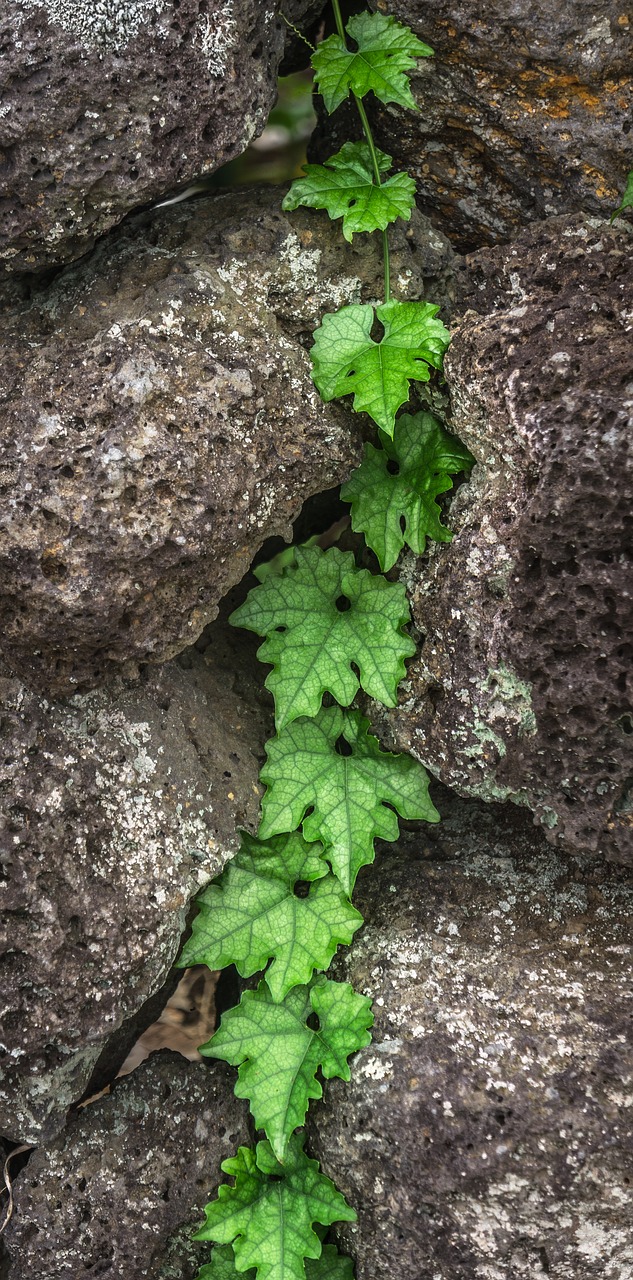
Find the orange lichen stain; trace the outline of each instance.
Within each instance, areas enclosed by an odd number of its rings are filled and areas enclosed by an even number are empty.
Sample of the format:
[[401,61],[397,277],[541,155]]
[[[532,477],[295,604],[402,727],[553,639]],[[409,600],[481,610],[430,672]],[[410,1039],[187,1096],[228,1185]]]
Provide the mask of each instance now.
[[594,188],[596,196],[600,199],[615,199],[619,194],[617,189],[609,184],[602,173],[584,162],[581,166],[581,170],[584,176],[587,180]]
[[590,90],[573,75],[552,72],[545,68],[526,70],[520,73],[517,88],[517,99],[523,111],[527,114],[536,114],[543,113],[553,119],[567,119],[573,106],[582,106],[588,114],[603,115],[605,107],[604,98]]
[[618,25],[623,26],[629,26],[629,16],[626,14],[622,14],[618,16],[617,21]]
[[450,25],[447,29],[447,34],[452,38],[456,37],[457,32],[455,28],[451,26]]

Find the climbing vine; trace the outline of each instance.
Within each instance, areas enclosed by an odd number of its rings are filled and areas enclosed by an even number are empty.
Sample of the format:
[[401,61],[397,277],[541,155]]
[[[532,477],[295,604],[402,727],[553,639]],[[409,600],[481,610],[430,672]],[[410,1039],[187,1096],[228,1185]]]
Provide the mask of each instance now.
[[[248,1100],[255,1126],[266,1137],[222,1165],[233,1181],[221,1186],[196,1237],[215,1246],[198,1280],[232,1280],[245,1273],[255,1280],[352,1280],[352,1262],[322,1240],[331,1223],[356,1220],[356,1213],[305,1152],[303,1126],[309,1102],[322,1096],[321,1079],[350,1078],[349,1056],[371,1042],[371,1001],[324,975],[339,945],[351,942],[363,919],[350,900],[359,869],[374,860],[374,839],[396,840],[399,817],[438,822],[425,769],[412,757],[382,751],[365,717],[351,706],[359,689],[390,708],[396,705],[398,684],[416,647],[406,630],[410,615],[404,587],[358,566],[353,553],[321,548],[313,542],[283,553],[258,572],[259,582],[230,620],[264,638],[257,656],[272,668],[265,682],[274,699],[276,735],[267,743],[261,822],[257,838],[243,835],[240,852],[198,899],[199,911],[179,963],[235,967],[244,978],[263,972],[257,988],[245,991],[200,1053],[238,1067],[236,1096]],[[324,165],[308,164],[284,200],[284,209],[311,206],[341,220],[344,238],[377,230],[383,236],[384,298],[380,304],[349,305],[323,317],[312,347],[313,379],[324,401],[353,394],[353,409],[368,413],[379,429],[377,445],[367,444],[363,462],[340,493],[351,505],[352,529],[363,534],[384,572],[392,567],[404,545],[421,554],[428,538],[450,540],[436,500],[473,459],[430,413],[395,415],[409,399],[411,381],[425,382],[439,368],[450,337],[432,303],[391,299],[388,225],[412,214],[416,187],[407,173],[390,174],[391,158],[376,147],[363,101],[370,91],[381,101],[416,110],[408,79],[417,59],[433,51],[393,17],[361,12],[344,26],[338,0],[333,0],[337,31],[321,43],[312,56],[316,84],[329,113],[351,94],[359,112],[365,141],[347,143]]]

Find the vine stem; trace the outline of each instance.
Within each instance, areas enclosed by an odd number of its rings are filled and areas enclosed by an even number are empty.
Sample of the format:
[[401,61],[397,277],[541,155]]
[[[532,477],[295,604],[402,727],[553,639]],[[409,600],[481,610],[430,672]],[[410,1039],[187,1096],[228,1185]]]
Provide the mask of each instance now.
[[[354,93],[355,102],[370,152],[374,174],[375,185],[381,186],[382,182],[380,168],[376,148],[370,123],[362,100]],[[384,302],[390,301],[390,256],[388,236],[386,228],[382,233],[384,273]],[[340,6],[340,0],[332,0],[334,14],[338,33],[346,48],[347,43]]]

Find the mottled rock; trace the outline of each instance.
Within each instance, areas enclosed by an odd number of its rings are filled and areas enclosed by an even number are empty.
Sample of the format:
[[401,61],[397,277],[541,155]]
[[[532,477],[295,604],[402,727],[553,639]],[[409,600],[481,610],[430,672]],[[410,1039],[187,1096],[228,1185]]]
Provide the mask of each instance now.
[[107,1275],[113,1280],[194,1280],[200,1263],[209,1257],[209,1246],[192,1243],[190,1233],[201,1221],[205,1203],[214,1197],[221,1178],[220,1163],[249,1141],[247,1105],[233,1097],[233,1073],[222,1064],[191,1064],[177,1054],[163,1051],[153,1055],[132,1074],[114,1085],[112,1092],[73,1116],[65,1133],[33,1154],[15,1185],[16,1209],[5,1237],[10,1257],[7,1280],[21,1280],[27,1273],[57,1280]]
[[405,835],[397,848],[380,852],[374,869],[362,870],[355,899],[367,922],[338,972],[375,1001],[374,1043],[354,1058],[351,1084],[328,1083],[324,1103],[313,1109],[310,1130],[313,1151],[359,1213],[358,1226],[341,1229],[341,1246],[357,1257],[357,1280],[532,1280],[548,1274],[568,1280],[623,1280],[632,1266],[630,1184],[633,1173],[630,1019],[633,1008],[630,980],[633,885],[626,870],[583,858],[563,859],[513,806],[488,806],[436,796],[444,822],[430,833]]
[[[202,174],[210,173],[237,155],[262,131],[276,96],[276,78],[288,32],[272,0],[138,0],[8,0],[0,14],[0,83],[3,89],[0,116],[0,261],[6,270],[28,271],[77,258],[126,214]],[[293,19],[299,23],[311,0],[294,0]]]
[[470,484],[462,486],[451,506],[450,525],[458,531],[451,546],[435,546],[425,561],[404,560],[403,577],[411,588],[414,618],[424,642],[410,667],[399,710],[375,714],[399,747],[412,750],[441,780],[462,794],[528,805],[552,842],[565,849],[592,851],[620,861],[633,860],[633,803],[630,760],[633,704],[631,700],[631,476],[630,457],[633,369],[630,308],[633,284],[630,231],[581,217],[555,219],[525,231],[512,247],[485,250],[469,259],[470,290],[463,305],[471,306],[456,329],[445,367],[453,408],[452,428],[479,460]]
[[[631,68],[633,14],[618,0],[487,0],[484,6],[480,0],[378,0],[377,7],[407,24],[436,51],[434,58],[422,59],[411,84],[420,112],[369,105],[379,144],[416,178],[420,206],[463,252],[511,238],[527,222],[562,213],[610,214],[618,203],[631,162],[630,122],[633,103]],[[348,126],[341,108],[341,122],[325,126],[325,146],[337,145]]]
[[271,728],[267,709],[258,707],[254,688],[246,705],[244,672],[238,694],[230,666],[191,651],[181,661],[144,674],[137,686],[119,680],[110,689],[75,696],[65,704],[52,704],[9,678],[0,680],[0,840],[3,931],[1,946],[0,1131],[16,1140],[40,1142],[60,1131],[68,1107],[81,1097],[106,1040],[162,986],[178,951],[193,896],[218,872],[237,844],[237,827],[256,828],[259,808],[258,757]]
[[[4,393],[0,433],[0,631],[6,661],[29,684],[56,695],[91,686],[122,667],[131,674],[139,661],[162,661],[192,644],[216,613],[218,600],[245,573],[256,551],[270,534],[290,537],[290,523],[307,497],[341,482],[359,457],[364,422],[345,407],[323,405],[312,382],[306,345],[323,311],[378,294],[382,284],[379,240],[360,236],[348,247],[326,216],[307,210],[284,216],[279,190],[261,190],[199,199],[130,220],[81,264],[67,269],[4,315],[0,372]],[[394,277],[400,293],[446,299],[451,272],[451,247],[422,218],[394,233]]]

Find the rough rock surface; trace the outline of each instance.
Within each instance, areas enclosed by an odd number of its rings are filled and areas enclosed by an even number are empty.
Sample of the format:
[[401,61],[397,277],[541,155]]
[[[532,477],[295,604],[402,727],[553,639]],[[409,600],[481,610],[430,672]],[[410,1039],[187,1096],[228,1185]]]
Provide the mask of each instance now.
[[[128,212],[165,194],[194,177],[213,171],[240,153],[263,128],[276,96],[276,78],[288,31],[272,0],[115,0],[8,0],[0,14],[0,83],[3,89],[0,116],[0,263],[8,270],[28,271],[78,257]],[[310,6],[309,0],[295,0],[292,12],[296,23]]]
[[[308,496],[341,482],[359,457],[363,423],[344,406],[324,406],[312,382],[306,345],[323,312],[380,293],[381,265],[377,238],[357,237],[349,247],[327,217],[308,210],[282,215],[279,190],[250,192],[208,197],[130,220],[81,264],[67,269],[4,315],[0,372],[4,395],[0,434],[0,632],[6,659],[26,683],[58,695],[93,685],[123,664],[165,660],[193,642],[217,612],[217,601],[245,572],[258,547],[273,533],[290,537],[289,523]],[[420,217],[394,234],[394,277],[400,293],[446,299],[451,272],[451,246]]]
[[631,232],[581,217],[556,219],[525,231],[512,247],[485,250],[469,259],[470,291],[463,305],[471,306],[455,333],[446,364],[455,431],[479,461],[470,484],[462,486],[453,502],[449,522],[458,532],[450,546],[437,545],[424,562],[404,562],[403,575],[411,589],[414,619],[425,640],[410,667],[399,710],[377,714],[399,747],[412,750],[441,780],[463,794],[529,805],[551,841],[567,849],[600,852],[616,860],[633,860],[633,800],[630,761],[633,704],[631,700],[631,477],[630,456],[633,376]]
[[204,1204],[214,1197],[221,1176],[219,1164],[249,1139],[247,1105],[233,1097],[233,1073],[223,1064],[191,1064],[174,1052],[155,1053],[130,1076],[116,1083],[111,1093],[74,1115],[63,1135],[33,1154],[15,1185],[16,1209],[5,1238],[11,1260],[7,1280],[21,1280],[28,1274],[59,1280],[107,1275],[112,1280],[193,1280],[210,1247],[192,1243],[190,1232],[201,1221]]
[[[420,205],[463,252],[510,238],[527,222],[562,213],[610,214],[618,203],[631,162],[631,61],[633,13],[618,0],[489,0],[395,0],[378,0],[377,8],[406,23],[435,50],[435,58],[422,60],[411,84],[421,111],[415,113],[392,106],[371,111],[379,144],[416,178]],[[324,127],[330,139],[323,145],[339,144],[347,126],[342,119]]]
[[549,1275],[565,1280],[625,1280],[633,1265],[629,1187],[633,1173],[630,1019],[633,1007],[630,983],[632,885],[628,871],[587,860],[562,858],[515,808],[438,798],[444,822],[429,835],[407,834],[396,849],[380,852],[375,867],[361,872],[355,899],[367,922],[338,972],[375,1000],[374,1041],[352,1062],[352,1084],[328,1083],[325,1101],[312,1111],[312,1149],[360,1214],[358,1226],[341,1230],[342,1246],[357,1256],[357,1280],[532,1280]]
[[147,673],[136,686],[123,682],[55,705],[28,691],[14,679],[0,679],[0,841],[3,932],[1,943],[0,1132],[16,1140],[39,1142],[59,1132],[69,1106],[82,1096],[105,1041],[163,984],[177,953],[193,895],[217,873],[237,844],[236,827],[255,828],[259,810],[258,757],[271,728],[268,710],[257,706],[255,687],[245,703],[245,674],[238,693],[230,667],[213,656],[190,651],[181,661]]

